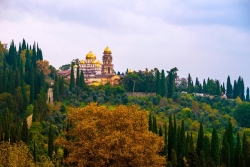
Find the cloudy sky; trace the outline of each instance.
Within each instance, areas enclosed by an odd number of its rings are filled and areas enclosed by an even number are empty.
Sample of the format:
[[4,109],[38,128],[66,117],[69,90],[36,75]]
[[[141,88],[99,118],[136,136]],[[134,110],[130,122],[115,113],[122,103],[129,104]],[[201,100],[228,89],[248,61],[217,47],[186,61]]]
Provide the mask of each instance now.
[[10,43],[12,38],[17,45],[24,37],[30,45],[37,41],[43,52],[44,58],[57,68],[64,64],[68,64],[73,58],[85,59],[85,55],[91,50],[97,55],[97,58],[101,60],[104,48],[107,46],[112,50],[115,70],[123,72],[127,69],[140,70],[157,68],[167,70],[176,67],[179,69],[178,75],[181,77],[187,77],[189,72],[193,78],[198,77],[200,81],[208,77],[222,81],[226,81],[227,76],[230,75],[232,80],[237,79],[239,75],[244,78],[246,86],[250,86],[250,0],[150,0],[40,0],[0,0],[0,40],[4,43]]

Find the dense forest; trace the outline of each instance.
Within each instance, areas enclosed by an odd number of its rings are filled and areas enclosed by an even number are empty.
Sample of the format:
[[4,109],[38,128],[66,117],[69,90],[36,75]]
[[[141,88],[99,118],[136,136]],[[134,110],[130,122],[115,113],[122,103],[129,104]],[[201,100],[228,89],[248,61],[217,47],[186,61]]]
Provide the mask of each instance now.
[[[239,76],[234,82],[228,75],[226,83],[221,83],[217,80],[209,79],[201,81],[197,78],[193,79],[190,74],[185,78],[178,77],[178,68],[174,67],[168,71],[155,68],[151,70],[117,72],[121,77],[119,85],[113,86],[109,84],[97,86],[85,84],[84,73],[77,68],[76,79],[74,79],[73,66],[79,62],[75,59],[67,65],[61,65],[60,70],[71,69],[71,76],[69,80],[57,75],[58,70],[43,59],[42,51],[37,42],[30,46],[24,39],[17,47],[13,40],[8,48],[5,44],[0,43],[0,166],[141,166],[208,167],[212,166],[241,167],[250,166],[250,142],[249,138],[250,132],[250,103],[249,88],[245,86],[243,78]],[[135,92],[140,92],[140,96],[134,96]],[[48,95],[51,90],[53,97]]]

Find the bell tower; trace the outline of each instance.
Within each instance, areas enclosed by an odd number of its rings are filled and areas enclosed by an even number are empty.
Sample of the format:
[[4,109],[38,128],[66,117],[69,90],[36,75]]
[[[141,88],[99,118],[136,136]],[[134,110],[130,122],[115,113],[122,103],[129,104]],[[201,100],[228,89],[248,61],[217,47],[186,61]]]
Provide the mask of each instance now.
[[112,62],[112,53],[110,49],[107,47],[109,46],[107,46],[104,51],[103,54],[103,56],[102,61],[103,59],[102,72],[101,70],[102,74],[103,75],[114,75],[114,70]]

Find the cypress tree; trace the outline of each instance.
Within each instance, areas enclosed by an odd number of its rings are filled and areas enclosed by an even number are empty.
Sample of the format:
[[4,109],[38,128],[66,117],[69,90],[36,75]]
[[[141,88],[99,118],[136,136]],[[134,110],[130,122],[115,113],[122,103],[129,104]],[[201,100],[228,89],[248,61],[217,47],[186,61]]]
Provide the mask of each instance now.
[[167,155],[168,151],[168,146],[167,148],[168,142],[168,134],[167,127],[167,123],[165,123],[164,129],[165,127],[164,136],[164,144],[165,142],[164,149],[164,155]]
[[204,152],[206,160],[207,163],[210,157],[211,151],[211,145],[209,137],[205,135],[204,140],[204,147],[203,145],[204,149]]
[[205,79],[203,81],[203,93],[207,93],[207,87]]
[[76,86],[80,87],[80,75],[79,70],[79,66],[78,64],[77,69],[76,82]]
[[161,95],[162,97],[166,97],[167,92],[166,89],[166,79],[165,75],[164,70],[162,70],[161,75]]
[[249,87],[247,87],[246,100],[248,102],[250,102],[249,89]]
[[241,144],[241,142],[240,137],[238,132],[237,134],[237,142],[235,150],[235,167],[241,167],[239,165],[240,155],[242,151]]
[[200,156],[200,167],[206,167],[206,163],[205,154],[203,150],[201,150],[199,154]]
[[177,167],[177,158],[176,153],[173,148],[171,151],[171,162],[173,167]]
[[239,157],[239,161],[238,164],[239,162],[238,167],[246,167],[246,164],[244,159],[244,155],[241,153],[240,153]]
[[160,74],[159,70],[157,70],[156,75],[156,93],[157,95],[161,95],[161,85],[160,78]]
[[250,166],[250,141],[248,140],[247,139],[245,131],[243,135],[243,140],[242,153],[244,156],[245,165],[248,166]]
[[179,139],[180,137],[179,141],[181,142],[178,143],[179,149],[180,147],[179,152],[179,157],[183,159],[183,156],[185,156],[185,131],[184,120],[182,120],[180,132]]
[[48,155],[50,158],[51,159],[52,159],[52,155],[54,150],[53,140],[54,141],[53,137],[53,133],[52,128],[50,123],[48,138]]
[[176,150],[177,150],[177,127],[176,118],[174,114],[174,122],[173,135],[173,149]]
[[39,115],[38,110],[37,102],[35,99],[34,104],[33,111],[32,122],[34,122],[38,121],[38,113]]
[[73,65],[71,65],[71,69],[70,80],[70,92],[75,85],[74,76],[74,74]]
[[34,162],[36,165],[36,149],[35,142],[34,140],[33,149],[33,156]]
[[149,118],[149,122],[148,120],[149,124],[149,131],[153,131],[152,119],[152,115],[150,111]]
[[230,148],[227,137],[227,131],[226,131],[223,137],[222,147],[221,152],[221,163],[227,166],[228,167],[232,166],[230,164]]
[[163,136],[162,127],[163,126],[160,126],[159,131],[159,136]]
[[216,95],[220,96],[221,95],[221,91],[219,82],[220,81],[216,80]]
[[238,88],[238,84],[236,80],[234,80],[233,94],[233,98],[235,98],[240,95],[239,94],[238,91],[239,93]]
[[233,97],[232,86],[230,79],[230,76],[228,76],[227,81],[227,85],[226,94],[228,98],[232,98]]
[[80,87],[83,91],[85,87],[85,83],[83,71],[81,71],[80,76]]
[[188,78],[188,93],[192,93],[192,79],[189,73]]
[[55,79],[53,91],[53,98],[55,101],[59,101],[60,99],[59,85],[58,81],[59,83],[59,80],[56,74]]
[[173,144],[174,140],[173,142],[173,137],[174,133],[173,135],[174,131],[173,133],[174,130],[172,122],[172,118],[173,117],[169,116],[169,123],[168,127],[169,125],[168,129],[169,127],[168,134],[168,159],[171,160],[171,152],[174,147]]
[[230,153],[229,151],[230,155],[230,162],[231,166],[234,166],[235,155],[234,154],[234,142],[233,135],[232,124],[229,119],[229,122],[227,130],[227,140],[229,145]]
[[192,134],[191,133],[190,142],[190,150],[188,154],[187,161],[189,166],[196,167],[200,167],[200,163],[199,158],[195,151],[194,146]]
[[158,134],[157,124],[156,117],[154,114],[153,119],[153,132],[156,134]]
[[245,101],[245,90],[244,81],[242,77],[241,84],[241,89],[240,92],[241,90],[240,95],[242,101]]
[[21,135],[21,140],[25,143],[27,144],[28,140],[28,127],[27,120],[26,117],[23,121]]
[[216,166],[218,166],[220,164],[220,160],[219,145],[219,141],[217,132],[215,128],[213,128],[212,136],[211,145],[211,155],[210,155]]
[[36,47],[36,45],[34,41],[32,52],[32,61],[33,67],[36,71],[37,67],[37,63],[36,65],[37,60]]
[[168,87],[167,97],[170,98],[173,96],[174,90],[174,79],[172,70],[171,70],[169,71],[168,72],[168,80],[167,89]]
[[34,78],[33,67],[31,68],[30,79],[30,104],[33,104],[34,102],[35,93]]
[[203,150],[204,135],[203,126],[201,122],[200,124],[200,128],[198,134],[197,144],[196,147],[196,153],[200,158],[200,151]]

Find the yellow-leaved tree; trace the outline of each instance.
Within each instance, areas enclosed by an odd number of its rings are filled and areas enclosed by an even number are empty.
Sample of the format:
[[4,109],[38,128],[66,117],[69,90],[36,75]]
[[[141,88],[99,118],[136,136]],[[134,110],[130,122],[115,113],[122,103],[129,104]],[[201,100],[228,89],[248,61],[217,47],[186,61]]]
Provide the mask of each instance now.
[[33,162],[33,157],[27,146],[23,143],[22,142],[16,143],[15,142],[12,146],[10,143],[6,142],[0,142],[0,166],[11,166],[29,167],[34,167],[35,165]]
[[65,160],[65,163],[75,166],[92,166],[100,167],[104,166],[115,167],[121,167],[125,166],[136,167],[142,166],[147,167],[156,167],[165,166],[166,162],[165,157],[160,155],[163,149],[164,143],[163,138],[148,131],[147,112],[142,110],[135,106],[117,106],[112,111],[103,106],[98,106],[92,103],[84,108],[71,108],[70,111],[69,117],[71,124],[71,128],[64,134],[66,135],[56,140],[55,144],[64,147],[68,155]]

